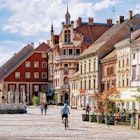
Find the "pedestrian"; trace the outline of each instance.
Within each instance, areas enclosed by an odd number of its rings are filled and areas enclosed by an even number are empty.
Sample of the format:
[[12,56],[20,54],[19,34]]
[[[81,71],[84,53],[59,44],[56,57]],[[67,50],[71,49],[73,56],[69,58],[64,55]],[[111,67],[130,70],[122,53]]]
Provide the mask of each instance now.
[[70,113],[67,103],[65,103],[61,110],[61,113],[62,117],[61,115],[62,119],[62,124],[64,121],[63,120],[64,116],[66,119],[67,127],[69,127],[68,122],[69,124],[68,118],[68,114],[70,114]]
[[86,114],[89,114],[89,112],[91,109],[89,105],[90,104],[87,104],[86,109]]
[[122,112],[121,113],[121,115],[124,123],[126,120],[126,110],[124,108]]
[[47,102],[45,102],[44,106],[45,116],[47,114],[48,106]]
[[40,108],[41,112],[41,115],[43,115],[44,103],[41,102]]
[[135,127],[136,121],[136,109],[133,109],[132,113],[131,114],[131,128]]

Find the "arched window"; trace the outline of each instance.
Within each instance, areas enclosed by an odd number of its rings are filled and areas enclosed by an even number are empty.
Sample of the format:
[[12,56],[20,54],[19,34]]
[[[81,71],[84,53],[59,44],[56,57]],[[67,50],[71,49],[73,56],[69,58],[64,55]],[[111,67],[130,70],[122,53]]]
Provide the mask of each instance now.
[[70,30],[65,30],[64,35],[64,41],[68,43],[72,40],[71,39]]
[[65,77],[64,80],[64,85],[68,85],[69,84],[68,77]]

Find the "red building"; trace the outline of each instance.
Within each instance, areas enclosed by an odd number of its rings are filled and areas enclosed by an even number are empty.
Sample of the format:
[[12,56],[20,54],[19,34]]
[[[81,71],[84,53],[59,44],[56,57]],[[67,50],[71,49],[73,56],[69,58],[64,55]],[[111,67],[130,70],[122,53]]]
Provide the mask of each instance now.
[[47,92],[48,90],[48,78],[47,69],[48,71],[47,62],[48,58],[47,57],[47,51],[49,48],[49,46],[47,44],[43,43],[42,42],[35,50],[32,45],[28,45],[26,46],[20,51],[16,54],[3,65],[0,69],[0,84],[1,92],[3,92],[8,93],[6,92],[11,91],[15,92],[16,91],[20,93],[20,92],[25,91],[26,97],[26,101],[28,102],[32,102],[32,97],[33,95],[37,95],[40,92]]
[[105,91],[103,90],[108,90],[114,88],[116,88],[116,62],[117,64],[116,50],[114,50],[102,59],[101,60],[100,59],[102,68],[102,72],[101,76],[102,74],[101,81],[101,92]]

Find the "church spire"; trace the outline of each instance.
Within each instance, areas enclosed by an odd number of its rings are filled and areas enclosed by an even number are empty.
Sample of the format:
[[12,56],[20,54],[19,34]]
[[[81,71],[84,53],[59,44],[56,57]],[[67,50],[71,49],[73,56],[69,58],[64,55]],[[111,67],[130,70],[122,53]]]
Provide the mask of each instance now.
[[69,26],[70,24],[70,15],[68,11],[68,3],[67,5],[67,13],[65,15],[66,22],[66,26]]
[[51,24],[51,33],[53,33],[54,32],[53,27],[53,21]]

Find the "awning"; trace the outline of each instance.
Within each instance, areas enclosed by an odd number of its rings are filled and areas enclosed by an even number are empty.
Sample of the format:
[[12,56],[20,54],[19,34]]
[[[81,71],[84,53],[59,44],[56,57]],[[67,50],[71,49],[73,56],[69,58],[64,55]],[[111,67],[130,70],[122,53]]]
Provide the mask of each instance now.
[[121,91],[120,95],[120,99],[124,101],[136,101],[136,97],[133,96],[140,96],[140,92],[139,92],[135,90],[127,90],[125,91]]

